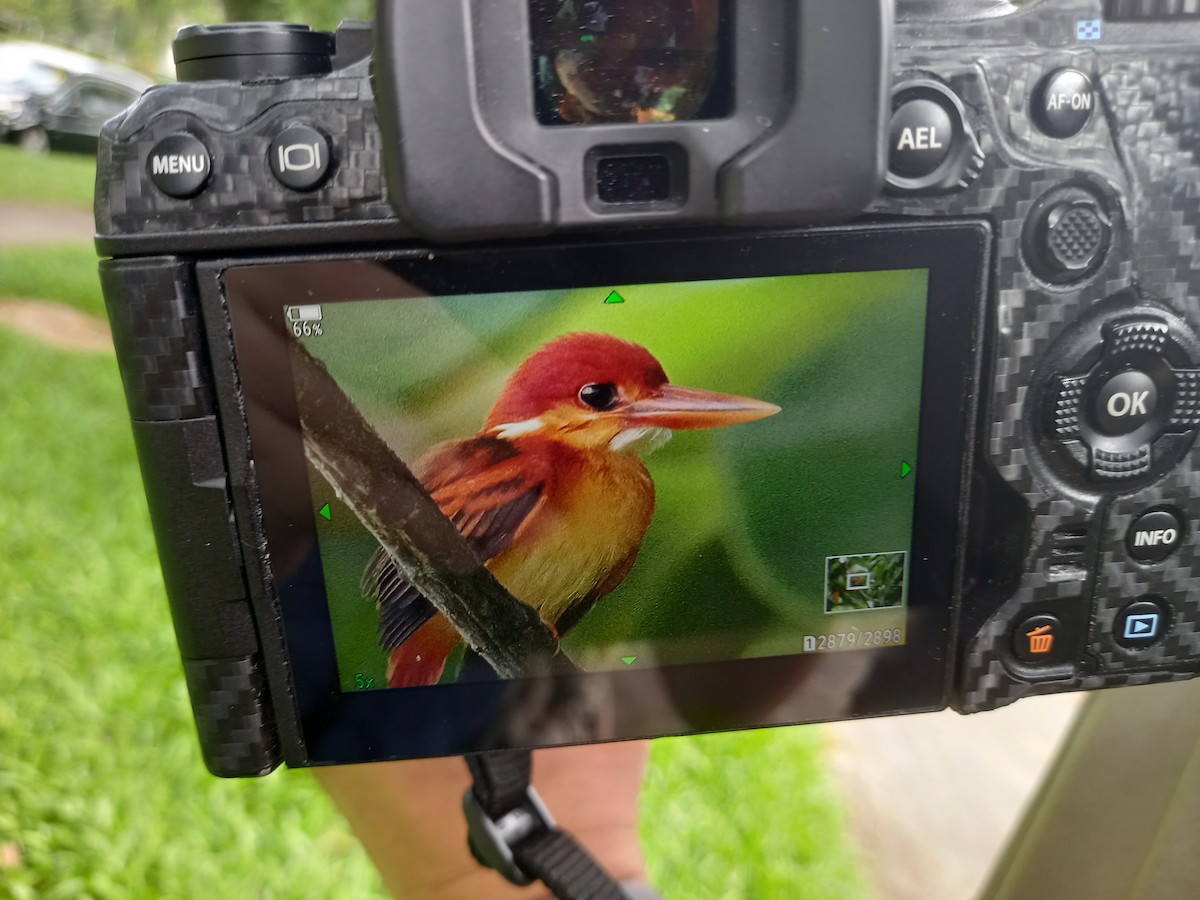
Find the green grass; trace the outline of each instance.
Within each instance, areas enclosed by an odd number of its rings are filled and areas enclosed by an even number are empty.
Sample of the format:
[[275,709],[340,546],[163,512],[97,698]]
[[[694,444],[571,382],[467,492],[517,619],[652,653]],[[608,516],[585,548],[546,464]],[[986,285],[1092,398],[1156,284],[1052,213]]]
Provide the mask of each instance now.
[[313,897],[379,895],[378,878],[327,800],[307,774],[290,772],[264,780],[227,782],[207,776],[200,762],[113,358],[106,355],[81,357],[53,351],[0,330],[0,378],[6,386],[5,427],[0,430],[0,462],[6,473],[0,508],[0,530],[6,541],[0,560],[0,629],[6,649],[0,658],[0,839],[18,844],[24,865],[0,874],[0,898],[297,896],[297,884]]
[[88,243],[75,242],[60,244],[12,247],[0,247],[0,298],[43,299],[51,298],[102,318],[105,314],[98,276],[98,260],[94,248]]
[[642,799],[641,835],[652,879],[668,900],[765,898],[853,900],[870,896],[867,883],[846,835],[842,804],[823,762],[821,732],[812,727],[779,729],[667,739],[655,743]]
[[[337,813],[307,773],[285,771],[260,780],[222,781],[207,775],[200,760],[114,361],[109,355],[79,355],[49,349],[0,328],[0,383],[5,384],[5,425],[0,431],[0,535],[0,642],[0,846],[15,842],[23,858],[19,867],[0,871],[0,898],[327,897],[383,897],[377,874]],[[659,741],[654,748],[641,810],[641,828],[653,878],[668,900],[864,897],[867,890],[845,833],[841,802],[825,769],[817,729],[788,729]],[[58,300],[99,315],[102,309],[90,245],[0,249],[0,295]]]
[[94,192],[96,164],[94,158],[84,155],[66,154],[32,155],[10,145],[0,145],[0,200],[71,205],[90,209]]

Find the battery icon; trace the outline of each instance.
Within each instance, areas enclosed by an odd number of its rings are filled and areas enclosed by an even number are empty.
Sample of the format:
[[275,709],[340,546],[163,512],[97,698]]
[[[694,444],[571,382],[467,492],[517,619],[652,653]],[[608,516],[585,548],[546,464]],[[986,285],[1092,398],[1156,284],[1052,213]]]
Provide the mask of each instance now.
[[286,316],[288,321],[292,323],[313,322],[318,322],[322,320],[322,307],[319,305],[306,305],[304,306],[290,306],[286,308]]

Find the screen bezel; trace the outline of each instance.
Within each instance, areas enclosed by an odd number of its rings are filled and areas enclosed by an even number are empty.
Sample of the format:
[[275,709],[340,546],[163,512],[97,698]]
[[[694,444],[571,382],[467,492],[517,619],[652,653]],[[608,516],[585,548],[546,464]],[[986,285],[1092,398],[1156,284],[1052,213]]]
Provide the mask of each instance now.
[[[990,230],[985,222],[941,222],[936,225],[877,225],[801,231],[698,233],[636,241],[609,239],[528,245],[225,260],[202,265],[201,286],[217,378],[235,389],[219,392],[231,472],[242,458],[245,475],[233,485],[239,516],[257,520],[262,532],[247,547],[265,540],[266,554],[246,553],[249,579],[278,713],[296,718],[299,730],[283,727],[288,764],[313,765],[461,754],[517,746],[543,746],[788,724],[944,708],[947,702],[961,574],[959,554],[980,350]],[[270,390],[284,409],[296,409],[289,368],[249,348],[237,323],[242,314],[269,319],[282,334],[284,302],[279,297],[247,299],[228,289],[239,267],[353,262],[382,263],[393,273],[432,294],[469,294],[663,282],[927,268],[929,288],[906,645],[894,647],[581,674],[554,678],[342,693],[340,686],[308,482],[271,476],[304,465],[298,425],[287,449],[292,466],[255,460],[253,436],[257,427],[270,427],[244,398],[246,390]],[[586,732],[559,727],[545,712],[548,691],[558,698],[598,698],[605,714],[592,717]],[[285,583],[276,583],[269,569],[272,550],[306,539],[314,549]],[[313,282],[306,304],[369,299],[353,285]],[[304,515],[286,514],[282,492],[302,496]],[[217,310],[232,326],[214,330]],[[830,684],[854,684],[850,692],[829,691]]]

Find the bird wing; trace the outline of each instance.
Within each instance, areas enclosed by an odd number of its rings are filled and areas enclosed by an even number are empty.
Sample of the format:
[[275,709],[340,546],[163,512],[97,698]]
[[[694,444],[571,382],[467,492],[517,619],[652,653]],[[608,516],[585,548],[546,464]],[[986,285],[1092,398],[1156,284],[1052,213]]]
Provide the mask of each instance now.
[[[512,442],[500,438],[485,436],[448,444],[434,450],[418,465],[421,481],[443,513],[452,521],[477,555],[485,561],[507,550],[524,523],[543,501],[550,470],[546,461],[522,453]],[[401,645],[437,612],[433,605],[403,576],[387,553],[380,547],[369,562],[361,582],[364,595],[376,601],[380,616],[380,644],[390,652]]]

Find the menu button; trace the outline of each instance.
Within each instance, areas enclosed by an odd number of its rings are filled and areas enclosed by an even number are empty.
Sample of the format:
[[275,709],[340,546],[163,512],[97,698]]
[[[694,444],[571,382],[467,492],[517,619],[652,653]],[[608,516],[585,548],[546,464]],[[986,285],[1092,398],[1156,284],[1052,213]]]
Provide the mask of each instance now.
[[147,163],[148,173],[153,183],[165,194],[180,199],[193,197],[205,187],[211,175],[211,159],[207,149],[201,141],[189,134],[176,134],[159,141],[151,151]]

